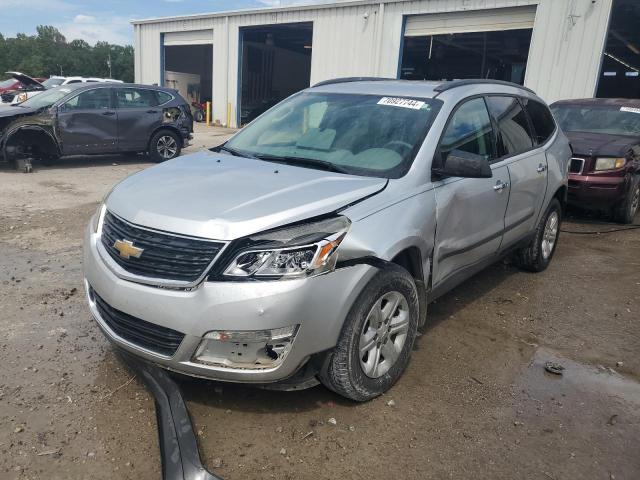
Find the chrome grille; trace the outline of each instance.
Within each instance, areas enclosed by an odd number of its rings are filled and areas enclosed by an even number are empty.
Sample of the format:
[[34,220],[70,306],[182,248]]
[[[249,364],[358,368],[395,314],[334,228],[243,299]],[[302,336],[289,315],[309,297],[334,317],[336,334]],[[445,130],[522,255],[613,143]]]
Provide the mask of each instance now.
[[[202,276],[223,247],[224,243],[190,237],[186,237],[157,231],[137,226],[123,220],[110,212],[106,212],[103,223],[101,238],[103,246],[116,263],[128,272],[136,275],[158,279],[186,282],[194,282]],[[133,246],[144,250],[138,258],[124,258],[114,246],[117,240],[132,242]]]

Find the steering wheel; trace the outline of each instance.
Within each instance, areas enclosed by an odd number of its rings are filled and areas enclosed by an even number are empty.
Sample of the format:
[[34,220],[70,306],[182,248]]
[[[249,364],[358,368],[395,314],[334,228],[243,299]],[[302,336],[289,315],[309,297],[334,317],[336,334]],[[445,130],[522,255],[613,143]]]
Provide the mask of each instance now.
[[413,145],[403,141],[399,140],[392,140],[385,144],[382,148],[389,149],[394,151],[403,156],[408,153],[413,149]]

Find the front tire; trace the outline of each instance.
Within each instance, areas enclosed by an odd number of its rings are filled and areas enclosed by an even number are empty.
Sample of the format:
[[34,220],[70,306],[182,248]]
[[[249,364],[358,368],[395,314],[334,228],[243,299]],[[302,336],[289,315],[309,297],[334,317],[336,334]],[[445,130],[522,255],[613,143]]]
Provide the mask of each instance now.
[[555,252],[560,232],[560,228],[562,217],[562,211],[561,206],[556,197],[550,203],[545,213],[541,218],[539,223],[536,229],[534,237],[528,246],[516,252],[515,257],[515,263],[522,269],[533,272],[540,272],[546,269],[550,263]]
[[177,134],[170,130],[159,130],[152,138],[149,145],[149,156],[151,160],[157,163],[163,162],[177,157],[180,155],[181,147],[181,140]]
[[640,176],[638,176],[632,180],[631,185],[627,194],[622,202],[614,211],[614,220],[623,224],[629,224],[633,223],[637,212],[640,206]]
[[382,394],[391,388],[406,369],[416,336],[419,311],[418,293],[413,279],[407,271],[398,266],[391,265],[379,271],[359,295],[346,318],[337,346],[328,358],[320,375],[321,382],[328,388],[345,397],[358,402],[368,401]]

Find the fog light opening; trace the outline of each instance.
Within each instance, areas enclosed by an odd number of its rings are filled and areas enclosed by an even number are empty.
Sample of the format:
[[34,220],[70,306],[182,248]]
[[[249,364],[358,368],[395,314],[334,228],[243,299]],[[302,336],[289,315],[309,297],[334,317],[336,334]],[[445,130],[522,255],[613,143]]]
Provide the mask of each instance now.
[[298,325],[270,330],[244,331],[213,331],[206,334],[197,349],[193,357],[193,362],[219,367],[249,369],[262,369],[275,368],[283,362],[291,348],[294,339],[297,332]]

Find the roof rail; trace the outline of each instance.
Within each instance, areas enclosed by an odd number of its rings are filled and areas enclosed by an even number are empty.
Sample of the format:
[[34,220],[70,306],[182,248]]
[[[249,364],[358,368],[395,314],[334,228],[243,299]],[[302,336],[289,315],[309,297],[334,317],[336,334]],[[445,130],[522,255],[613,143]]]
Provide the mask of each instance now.
[[531,93],[535,94],[534,91],[522,85],[510,82],[500,80],[484,79],[464,79],[462,80],[457,80],[449,81],[445,82],[434,88],[435,92],[441,93],[451,89],[459,87],[468,85],[481,84],[493,84],[512,87],[522,89]]
[[335,84],[355,82],[364,81],[381,81],[398,80],[395,78],[373,77],[345,77],[341,78],[330,79],[316,83],[313,87],[317,87],[326,85]]

